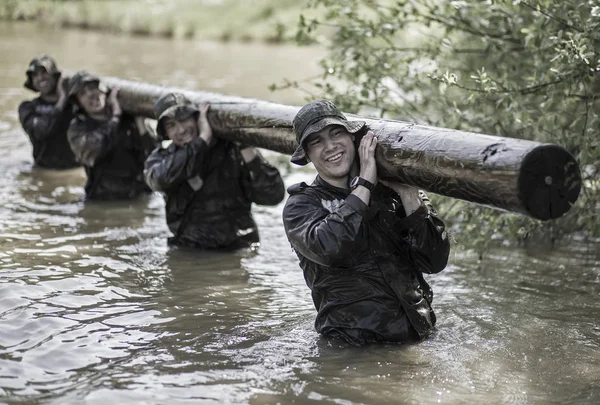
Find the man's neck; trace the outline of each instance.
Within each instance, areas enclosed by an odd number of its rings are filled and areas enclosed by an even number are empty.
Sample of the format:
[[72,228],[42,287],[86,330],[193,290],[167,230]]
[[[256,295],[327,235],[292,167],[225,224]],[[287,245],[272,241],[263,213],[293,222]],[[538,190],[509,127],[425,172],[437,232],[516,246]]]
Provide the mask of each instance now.
[[102,113],[99,113],[95,114],[88,114],[89,117],[95,120],[100,121],[105,121],[109,120],[110,117],[107,115]]
[[327,183],[335,187],[345,189],[349,189],[350,180],[359,174],[359,170],[358,166],[355,162],[352,166],[348,175],[342,178],[326,178],[320,175],[321,179]]
[[56,103],[58,100],[58,95],[56,92],[52,92],[54,93],[40,94],[40,98],[44,101],[51,103]]
[[343,189],[348,189],[349,185],[348,178],[340,179],[333,179],[325,178],[321,176],[321,179],[327,183],[335,187]]
[[87,115],[91,118],[95,120],[102,121],[106,121],[110,119],[112,115],[112,111],[107,107],[105,107],[102,111],[94,113],[87,113]]

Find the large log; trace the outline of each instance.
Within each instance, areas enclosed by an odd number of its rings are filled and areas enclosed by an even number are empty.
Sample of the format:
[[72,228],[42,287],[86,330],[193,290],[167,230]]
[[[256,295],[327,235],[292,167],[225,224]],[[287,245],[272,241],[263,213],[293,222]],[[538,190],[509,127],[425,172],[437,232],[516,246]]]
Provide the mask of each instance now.
[[[542,220],[558,218],[568,211],[579,195],[581,184],[580,168],[573,156],[560,146],[510,138],[417,125],[400,121],[378,120],[348,115],[349,119],[365,120],[378,137],[377,160],[379,174],[381,178],[413,185],[428,191],[530,216]],[[168,92],[182,92],[194,102],[211,102],[209,120],[217,135],[228,139],[291,155],[297,146],[291,123],[299,107],[282,105],[263,101],[223,95],[207,92],[170,88],[104,76],[103,81],[110,87],[120,87],[119,99],[123,109],[128,112],[153,118],[152,105],[159,96]]]

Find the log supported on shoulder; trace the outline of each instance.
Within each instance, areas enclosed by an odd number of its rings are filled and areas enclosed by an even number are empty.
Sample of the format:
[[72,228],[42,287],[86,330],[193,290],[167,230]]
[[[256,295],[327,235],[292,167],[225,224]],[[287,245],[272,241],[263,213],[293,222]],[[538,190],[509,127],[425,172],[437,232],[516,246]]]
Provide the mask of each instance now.
[[[376,120],[348,115],[349,119],[365,120],[378,137],[377,160],[380,178],[413,185],[428,191],[530,216],[542,220],[558,218],[568,211],[579,195],[581,184],[580,166],[570,153],[560,146],[529,141],[418,125],[392,120]],[[119,101],[126,112],[154,118],[152,107],[157,98],[168,92],[182,92],[194,102],[210,102],[209,120],[217,135],[227,139],[291,155],[297,146],[291,123],[299,107],[282,105],[263,101],[222,95],[214,93],[171,88],[113,78],[105,77],[103,81],[110,87],[120,87]]]
[[578,197],[581,186],[580,170],[576,160],[564,149],[555,145],[438,128],[426,127],[387,121],[371,122],[376,133],[381,134],[377,153],[378,173],[381,177],[412,185],[444,195],[508,210],[544,220],[557,218],[567,212]]

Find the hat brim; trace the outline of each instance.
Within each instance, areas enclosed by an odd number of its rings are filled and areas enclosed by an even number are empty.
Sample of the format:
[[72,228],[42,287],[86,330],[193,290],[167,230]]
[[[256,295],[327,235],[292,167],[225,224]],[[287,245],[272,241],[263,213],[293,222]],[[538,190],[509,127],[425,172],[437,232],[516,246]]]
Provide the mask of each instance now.
[[169,118],[174,119],[178,121],[184,120],[195,114],[199,114],[199,109],[190,103],[185,105],[174,105],[170,107],[163,111],[157,119],[157,133],[160,137],[164,139],[168,139],[165,134],[163,129],[162,122],[163,118]]
[[[104,93],[108,93],[108,88],[105,84],[101,82],[99,78],[92,76],[83,79],[74,85],[70,88],[69,88],[67,96],[70,98],[75,98],[76,94],[84,88],[85,84],[94,82],[98,84],[99,90]],[[70,82],[72,78],[68,81]]]
[[302,166],[308,164],[308,161],[306,153],[303,147],[304,143],[309,136],[320,131],[326,127],[332,125],[339,125],[344,127],[349,133],[354,134],[362,130],[367,124],[363,121],[350,121],[344,120],[338,117],[327,117],[309,126],[303,133],[298,146],[296,150],[293,154],[290,160],[293,163]]

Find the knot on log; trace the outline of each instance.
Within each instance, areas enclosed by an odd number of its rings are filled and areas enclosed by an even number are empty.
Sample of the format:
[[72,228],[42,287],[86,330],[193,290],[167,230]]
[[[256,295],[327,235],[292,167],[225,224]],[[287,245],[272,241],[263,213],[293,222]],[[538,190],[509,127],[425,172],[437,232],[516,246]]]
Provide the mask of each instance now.
[[503,143],[495,143],[488,146],[480,153],[483,155],[483,162],[487,161],[489,157],[493,156],[497,153],[499,152],[506,151],[507,149],[506,144],[502,142]]

